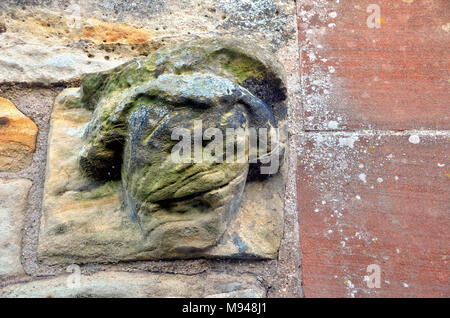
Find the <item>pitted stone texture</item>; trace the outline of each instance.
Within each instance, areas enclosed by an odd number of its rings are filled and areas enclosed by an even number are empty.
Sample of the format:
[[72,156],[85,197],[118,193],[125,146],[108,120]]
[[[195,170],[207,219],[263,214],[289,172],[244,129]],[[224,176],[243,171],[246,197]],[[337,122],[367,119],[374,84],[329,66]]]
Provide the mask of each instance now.
[[[76,79],[81,74],[108,69],[133,57],[150,54],[163,45],[206,37],[231,35],[243,39],[266,44],[274,49],[282,47],[290,40],[295,39],[295,15],[292,14],[294,3],[289,0],[259,0],[250,2],[243,0],[220,0],[186,1],[170,0],[122,2],[117,0],[95,1],[79,0],[71,5],[65,0],[56,0],[40,2],[22,0],[0,1],[0,10],[4,27],[0,31],[0,46],[3,53],[0,59],[0,82],[31,82],[52,83]],[[76,12],[76,5],[80,5],[80,10]]]
[[0,277],[5,276],[9,276],[23,274],[20,257],[21,253],[21,233],[26,210],[28,193],[32,184],[31,180],[23,179],[0,179]]
[[79,286],[74,284],[75,280],[69,275],[65,275],[54,278],[39,280],[21,284],[7,286],[0,290],[0,297],[13,298],[21,297],[30,298],[88,298],[92,297],[127,298],[179,297],[188,298],[214,297],[229,298],[243,297],[260,298],[266,297],[266,291],[257,280],[255,276],[248,275],[232,276],[233,275],[211,273],[197,275],[199,276],[146,273],[105,272],[101,272],[89,276],[81,275]]
[[104,56],[91,56],[76,48],[72,49],[68,49],[63,46],[50,46],[40,42],[32,43],[23,43],[23,39],[6,34],[0,34],[0,48],[2,52],[0,56],[0,83],[17,82],[21,82],[40,83],[47,84],[56,82],[69,81],[77,78],[83,74],[112,68],[126,61],[119,58],[105,60]]
[[29,166],[32,160],[33,154],[35,150],[36,137],[38,129],[34,122],[19,111],[10,101],[0,97],[0,171],[15,172],[19,171]]

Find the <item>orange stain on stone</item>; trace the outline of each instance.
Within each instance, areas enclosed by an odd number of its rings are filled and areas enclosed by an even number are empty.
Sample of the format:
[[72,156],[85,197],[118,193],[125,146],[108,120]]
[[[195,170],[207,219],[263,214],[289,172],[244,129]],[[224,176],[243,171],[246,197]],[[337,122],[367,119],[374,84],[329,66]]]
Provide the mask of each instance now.
[[35,149],[35,142],[38,129],[35,123],[23,114],[8,100],[0,97],[0,149],[4,150],[9,147],[8,144],[19,144],[25,148],[24,151],[33,152]]
[[136,44],[140,44],[144,43],[150,39],[150,35],[148,31],[130,26],[125,24],[107,24],[99,23],[101,24],[84,27],[82,31],[82,38],[89,39],[97,42],[110,43]]
[[75,28],[69,24],[67,17],[48,14],[43,14],[35,16],[21,16],[19,21],[9,24],[10,31],[25,33],[44,38],[53,39],[72,42],[81,39],[85,39],[93,41],[98,44],[107,43],[116,43],[132,45],[135,44],[142,44],[150,40],[153,37],[151,31],[124,23],[115,23],[111,22],[107,23],[96,19],[88,19],[83,21],[81,29]]

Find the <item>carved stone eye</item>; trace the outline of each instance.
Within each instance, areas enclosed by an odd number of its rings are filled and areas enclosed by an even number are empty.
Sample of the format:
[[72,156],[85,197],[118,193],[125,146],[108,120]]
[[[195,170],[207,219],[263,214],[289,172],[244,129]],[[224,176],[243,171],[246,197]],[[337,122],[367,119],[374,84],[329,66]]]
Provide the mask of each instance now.
[[[234,257],[271,258],[276,256],[282,233],[282,204],[279,212],[266,202],[274,195],[282,193],[284,176],[279,173],[284,153],[283,140],[279,140],[278,129],[285,126],[285,92],[282,69],[270,53],[231,40],[201,40],[160,49],[148,57],[136,59],[107,72],[86,75],[78,92],[60,96],[53,118],[70,118],[69,113],[78,118],[84,118],[78,124],[82,132],[75,138],[63,137],[60,122],[54,122],[51,139],[55,144],[63,140],[72,144],[74,149],[64,153],[55,147],[57,162],[50,156],[49,165],[57,170],[69,171],[69,181],[61,191],[52,181],[52,176],[47,180],[45,208],[47,221],[43,226],[39,255],[50,262],[58,262],[61,251],[56,252],[56,247],[83,260],[153,259],[199,257]],[[85,210],[56,216],[56,207],[74,203],[83,202]],[[243,243],[245,237],[253,234],[263,241]],[[72,244],[84,245],[84,251],[74,250]],[[251,214],[259,216],[255,234],[254,218]]]

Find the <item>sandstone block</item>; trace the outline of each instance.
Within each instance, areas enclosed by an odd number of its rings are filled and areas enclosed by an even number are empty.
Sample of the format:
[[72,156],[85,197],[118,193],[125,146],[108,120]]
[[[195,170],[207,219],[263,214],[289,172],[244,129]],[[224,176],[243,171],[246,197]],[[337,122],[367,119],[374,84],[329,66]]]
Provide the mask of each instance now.
[[4,171],[17,172],[29,166],[32,160],[32,157],[35,150],[36,137],[38,130],[36,124],[17,109],[14,104],[6,99],[0,97],[0,171]]
[[32,184],[31,180],[23,179],[0,179],[0,276],[9,276],[23,273],[20,257],[21,257],[21,233],[26,210],[28,193]]

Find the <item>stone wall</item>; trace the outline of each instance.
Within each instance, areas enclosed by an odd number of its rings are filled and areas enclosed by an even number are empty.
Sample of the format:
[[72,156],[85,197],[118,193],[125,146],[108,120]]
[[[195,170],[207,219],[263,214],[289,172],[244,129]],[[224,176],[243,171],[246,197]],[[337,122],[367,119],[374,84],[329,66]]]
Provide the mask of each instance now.
[[[449,0],[412,0],[392,1],[352,0],[341,1],[317,0],[151,0],[120,1],[110,0],[1,0],[0,9],[0,296],[240,296],[371,297],[446,297],[450,296],[448,260],[450,135],[449,131],[448,70]],[[270,192],[273,202],[264,209],[269,210],[284,202],[284,225],[280,249],[273,260],[200,258],[195,260],[103,262],[52,265],[40,259],[38,253],[49,144],[51,120],[57,96],[68,87],[75,93],[83,74],[110,69],[139,56],[149,56],[159,48],[188,41],[221,37],[257,44],[275,55],[285,70],[288,99],[289,144],[285,164],[287,180],[285,196]],[[233,239],[234,249],[246,249],[246,241],[238,236]],[[370,285],[371,274],[378,275],[380,287]],[[77,286],[78,268],[81,272],[81,285]],[[252,218],[260,210],[254,209],[247,215]],[[253,189],[253,195],[265,196],[263,192]]]
[[[0,245],[0,296],[53,297],[93,296],[116,297],[130,296],[143,297],[177,296],[190,297],[302,297],[300,278],[300,254],[295,181],[296,156],[287,151],[287,189],[284,199],[284,225],[282,241],[277,257],[273,260],[229,259],[205,259],[158,261],[136,261],[109,263],[95,263],[51,265],[42,263],[38,257],[38,247],[46,169],[51,169],[47,162],[50,119],[57,95],[66,88],[79,87],[82,74],[108,70],[138,56],[148,55],[161,47],[191,40],[221,37],[252,41],[275,54],[285,69],[289,118],[292,132],[299,128],[296,119],[300,110],[298,50],[294,2],[285,0],[234,1],[229,0],[203,1],[142,0],[125,2],[113,0],[103,1],[8,0],[0,2],[0,125],[4,127],[0,135]],[[70,284],[79,269],[81,274],[79,284]]]

